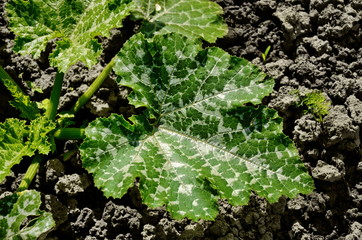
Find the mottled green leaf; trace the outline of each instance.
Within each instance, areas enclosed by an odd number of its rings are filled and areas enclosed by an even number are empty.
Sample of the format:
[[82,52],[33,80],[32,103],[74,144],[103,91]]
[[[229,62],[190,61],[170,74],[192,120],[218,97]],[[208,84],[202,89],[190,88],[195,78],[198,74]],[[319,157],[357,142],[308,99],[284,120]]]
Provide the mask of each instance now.
[[[0,199],[0,239],[13,240],[23,239],[30,240],[36,240],[42,234],[50,230],[56,225],[50,213],[41,211],[39,209],[41,202],[40,193],[34,190],[27,190],[22,192],[13,194]],[[32,217],[30,221],[26,222],[28,217]]]
[[32,156],[37,151],[42,154],[48,154],[51,150],[51,144],[48,139],[47,134],[55,128],[55,123],[48,120],[43,117],[31,121],[29,125],[26,125],[26,121],[17,119],[7,119],[4,123],[0,123],[0,182],[8,175],[10,174],[12,166],[19,163],[24,156]]
[[134,0],[137,6],[136,10],[132,14],[137,18],[146,19],[141,29],[142,32],[149,36],[155,34],[162,34],[175,32],[189,37],[190,38],[202,38],[209,42],[215,42],[217,38],[223,37],[228,31],[228,27],[223,21],[220,15],[223,14],[222,8],[217,4],[208,0]]
[[7,4],[6,10],[10,21],[10,28],[16,35],[14,50],[22,54],[31,54],[36,58],[40,56],[41,52],[45,50],[47,44],[51,39],[58,38],[57,46],[51,57],[51,64],[56,67],[62,72],[66,72],[69,67],[79,61],[83,62],[86,66],[90,67],[94,65],[101,53],[101,46],[94,37],[99,36],[109,36],[109,30],[118,27],[122,27],[122,20],[128,15],[132,5],[130,0],[49,0],[45,1],[41,0],[33,0],[29,1],[21,0],[10,0]]
[[122,197],[138,177],[140,182],[139,188],[144,203],[151,207],[166,206],[174,218],[213,219],[218,214],[217,199],[222,197],[235,205],[247,204],[252,190],[272,202],[276,202],[281,195],[293,197],[299,193],[309,193],[313,188],[313,181],[306,171],[291,140],[282,133],[282,120],[275,111],[264,107],[245,106],[245,103],[260,104],[262,98],[271,93],[274,82],[248,61],[232,56],[218,48],[210,48],[203,50],[200,42],[194,42],[176,34],[160,36],[147,40],[141,35],[137,35],[129,40],[120,52],[114,70],[119,76],[118,80],[120,84],[133,88],[133,93],[129,97],[130,102],[137,107],[147,107],[146,115],[134,116],[127,121],[121,116],[115,114],[107,118],[97,119],[86,128],[86,138],[81,147],[83,165],[89,172],[93,173],[96,186],[102,189],[106,196]]

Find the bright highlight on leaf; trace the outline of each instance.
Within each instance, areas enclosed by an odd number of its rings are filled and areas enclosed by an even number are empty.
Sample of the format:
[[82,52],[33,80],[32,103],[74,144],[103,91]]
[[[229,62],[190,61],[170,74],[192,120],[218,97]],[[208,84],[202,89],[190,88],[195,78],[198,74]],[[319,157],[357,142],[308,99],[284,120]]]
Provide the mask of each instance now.
[[[234,205],[247,204],[251,190],[275,203],[281,195],[293,197],[299,193],[309,193],[313,188],[313,182],[300,160],[296,149],[291,141],[282,132],[282,121],[274,110],[263,107],[256,108],[244,106],[245,103],[260,104],[262,98],[271,92],[274,82],[258,69],[246,60],[232,56],[218,48],[210,48],[203,50],[199,41],[194,42],[177,34],[156,36],[153,40],[146,39],[140,34],[130,39],[119,53],[114,70],[119,76],[119,84],[133,88],[133,94],[129,96],[130,103],[138,107],[147,107],[146,115],[134,116],[128,121],[116,114],[95,120],[86,129],[86,138],[80,149],[84,167],[93,174],[96,186],[103,190],[105,196],[122,197],[134,183],[135,179],[139,178],[141,195],[144,203],[150,207],[165,206],[177,220],[186,217],[193,219],[214,219],[218,212],[217,199],[224,198]],[[154,123],[150,124],[146,117],[150,118]]]
[[154,34],[162,34],[175,32],[186,36],[190,38],[202,38],[209,42],[215,42],[217,38],[223,37],[228,31],[228,27],[223,21],[220,15],[223,14],[222,8],[217,4],[208,0],[138,0],[134,0],[137,7],[133,13],[136,18],[140,18],[146,20],[141,29],[144,34],[151,36]]
[[19,163],[24,156],[33,156],[36,151],[42,154],[48,154],[51,150],[51,144],[49,141],[47,134],[55,128],[55,123],[52,122],[43,117],[41,117],[31,121],[29,125],[26,125],[26,121],[12,118],[7,119],[4,123],[0,123],[0,182],[8,175],[10,174],[12,166]]
[[10,0],[7,4],[6,10],[10,21],[10,28],[16,35],[14,50],[22,54],[31,54],[34,58],[38,58],[45,49],[48,42],[54,38],[58,38],[57,46],[50,59],[52,66],[57,67],[62,72],[66,72],[69,67],[79,61],[83,62],[86,66],[90,67],[94,65],[100,55],[102,50],[100,45],[95,38],[97,36],[109,37],[109,31],[113,28],[122,27],[122,20],[128,15],[133,6],[130,0],[75,0],[71,1],[67,0],[34,0],[30,1],[20,0]]
[[[0,200],[0,239],[13,240],[23,239],[30,240],[36,240],[43,233],[48,231],[56,225],[51,215],[51,213],[40,211],[39,208],[41,204],[41,198],[39,192],[32,190],[18,193],[14,193],[1,199]],[[33,218],[24,227],[23,224],[28,217]]]

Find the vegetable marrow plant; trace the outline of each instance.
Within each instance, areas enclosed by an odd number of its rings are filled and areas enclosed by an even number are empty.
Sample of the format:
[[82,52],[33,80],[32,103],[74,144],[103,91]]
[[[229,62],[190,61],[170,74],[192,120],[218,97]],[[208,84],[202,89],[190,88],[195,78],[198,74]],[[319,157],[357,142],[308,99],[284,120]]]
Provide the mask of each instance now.
[[[49,215],[38,210],[39,193],[33,190],[27,190],[39,167],[46,159],[47,154],[55,150],[56,139],[84,139],[79,151],[84,168],[93,175],[95,185],[108,197],[121,198],[138,179],[142,201],[150,207],[165,206],[174,218],[206,219],[213,220],[218,213],[217,200],[223,198],[235,205],[247,204],[251,190],[274,203],[281,196],[293,197],[300,193],[307,194],[313,190],[313,182],[299,158],[297,150],[290,139],[282,133],[282,120],[275,111],[261,105],[261,100],[272,92],[274,81],[247,60],[233,56],[216,47],[202,48],[202,40],[213,42],[227,33],[227,27],[221,19],[222,9],[215,3],[205,0],[165,0],[161,1],[127,0],[79,0],[75,1],[57,0],[39,1],[10,0],[6,6],[10,29],[16,34],[14,50],[21,54],[29,54],[37,59],[51,40],[57,43],[49,58],[50,64],[58,70],[46,110],[43,114],[37,104],[25,95],[13,79],[0,66],[0,78],[13,96],[11,104],[21,112],[20,119],[8,119],[0,125],[0,181],[10,174],[13,166],[20,163],[24,156],[35,157],[17,191],[11,196],[2,198],[0,204],[0,238],[15,239],[23,234],[33,239],[54,227],[54,222]],[[80,61],[92,68],[103,51],[95,36],[109,36],[110,29],[122,27],[122,20],[128,16],[135,20],[142,19],[140,31],[128,40],[123,47],[105,67],[103,71],[67,113],[67,117],[74,116],[99,88],[106,77],[113,71],[117,76],[117,83],[134,89],[128,97],[130,104],[143,109],[142,113],[127,118],[118,114],[112,114],[106,118],[97,118],[84,129],[72,128],[67,121],[61,121],[64,115],[57,112],[61,88],[64,75],[70,67]],[[27,206],[35,222],[28,227],[21,225],[27,216],[18,211],[25,198],[34,199],[34,203]],[[16,223],[6,221],[17,214]]]

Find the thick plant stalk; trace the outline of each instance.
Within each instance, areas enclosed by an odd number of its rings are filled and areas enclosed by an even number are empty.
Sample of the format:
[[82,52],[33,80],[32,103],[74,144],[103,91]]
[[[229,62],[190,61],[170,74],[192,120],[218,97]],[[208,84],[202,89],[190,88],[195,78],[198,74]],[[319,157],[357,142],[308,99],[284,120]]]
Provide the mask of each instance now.
[[57,72],[53,88],[51,93],[50,100],[49,104],[46,110],[45,115],[49,120],[54,120],[56,115],[59,102],[62,85],[63,83],[64,73],[58,72]]
[[39,168],[39,166],[42,160],[43,156],[39,154],[37,154],[34,158],[32,162],[28,168],[17,190],[17,192],[20,192],[25,190],[28,189]]
[[[64,73],[61,73],[57,72],[53,88],[51,94],[50,98],[50,102],[46,110],[45,115],[49,120],[54,120],[56,115],[59,102],[60,94],[64,76]],[[36,155],[27,170],[19,186],[17,191],[22,191],[28,189],[29,186],[36,174],[39,168],[41,162],[43,158],[43,155],[37,154]]]
[[80,110],[90,99],[96,91],[97,91],[104,81],[109,75],[112,69],[115,64],[115,58],[113,58],[106,66],[100,74],[94,81],[84,94],[79,98],[75,104],[70,110],[70,112],[74,114]]
[[61,140],[80,140],[85,138],[85,132],[84,134],[85,129],[83,128],[60,128],[62,129],[57,129],[54,133],[54,138]]

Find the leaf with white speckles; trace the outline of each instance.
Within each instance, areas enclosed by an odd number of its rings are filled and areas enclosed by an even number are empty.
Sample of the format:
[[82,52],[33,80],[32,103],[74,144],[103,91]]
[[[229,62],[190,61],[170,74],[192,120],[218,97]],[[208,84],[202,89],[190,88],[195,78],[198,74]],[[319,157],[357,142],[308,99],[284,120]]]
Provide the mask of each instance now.
[[10,0],[6,5],[6,11],[8,14],[10,24],[9,27],[16,35],[14,50],[22,54],[30,54],[37,58],[40,56],[41,52],[45,50],[47,43],[54,38],[58,38],[57,47],[51,55],[51,63],[53,67],[58,67],[61,72],[66,72],[69,67],[79,61],[83,62],[86,66],[90,67],[94,65],[101,53],[101,46],[94,37],[99,36],[109,36],[111,28],[122,27],[122,22],[132,8],[133,4],[130,0],[75,0],[71,1],[67,0],[35,0],[31,1],[19,0]]
[[[39,209],[41,202],[40,192],[33,190],[27,190],[22,192],[13,194],[0,199],[0,239],[13,240],[21,239],[36,240],[42,234],[48,231],[56,225],[52,217],[51,213],[40,211]],[[30,221],[23,225],[29,216],[30,217]]]
[[138,7],[133,13],[136,18],[140,18],[146,20],[142,26],[141,31],[145,34],[149,35],[171,33],[173,32],[185,35],[190,38],[202,38],[210,42],[215,42],[217,38],[223,37],[228,31],[228,27],[223,21],[220,15],[224,13],[222,9],[218,4],[209,0],[134,0]]
[[81,146],[83,166],[93,175],[96,186],[102,189],[106,196],[122,197],[139,177],[139,188],[144,203],[151,207],[165,206],[174,218],[179,219],[186,217],[193,219],[214,219],[218,212],[217,199],[224,198],[234,205],[247,204],[252,190],[274,203],[282,195],[293,197],[300,193],[309,193],[313,188],[313,182],[299,158],[295,147],[289,138],[282,133],[282,120],[275,111],[262,106],[257,107],[245,106],[245,103],[260,104],[262,98],[269,95],[275,82],[246,60],[232,56],[218,48],[202,49],[200,41],[194,42],[180,35],[160,35],[148,40],[140,34],[130,39],[119,53],[114,69],[118,77],[119,84],[133,88],[133,92],[129,97],[129,102],[137,107],[147,107],[144,115],[134,116],[127,121],[121,116],[114,114],[107,118],[97,119],[86,128],[86,138]]

